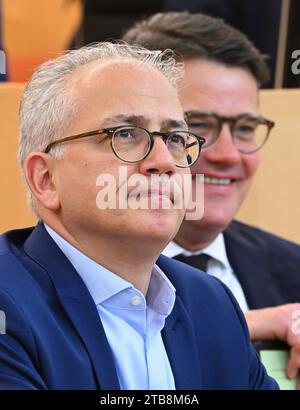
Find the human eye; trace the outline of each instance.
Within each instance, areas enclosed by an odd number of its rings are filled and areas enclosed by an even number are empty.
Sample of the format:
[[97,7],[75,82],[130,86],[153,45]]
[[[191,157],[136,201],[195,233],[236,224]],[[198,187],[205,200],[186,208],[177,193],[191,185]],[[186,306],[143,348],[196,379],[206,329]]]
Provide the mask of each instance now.
[[175,147],[185,148],[185,147],[187,144],[188,135],[187,133],[179,132],[174,132],[169,135],[168,141],[169,145],[171,145]]
[[136,144],[140,143],[144,136],[143,131],[138,128],[137,128],[131,127],[133,128],[123,128],[115,132],[114,139],[116,142],[117,140],[119,144]]
[[241,139],[253,139],[255,135],[256,129],[258,125],[257,121],[252,120],[248,120],[250,121],[243,121],[237,122],[234,128],[235,137]]
[[209,125],[208,125],[207,121],[198,119],[193,119],[195,120],[189,120],[188,125],[189,127],[201,129],[207,129]]
[[128,140],[133,139],[135,138],[135,134],[133,129],[129,129],[130,128],[126,129],[122,129],[117,132],[116,131],[116,135],[119,139]]
[[189,131],[201,137],[204,137],[208,142],[215,133],[218,128],[218,125],[215,118],[207,116],[208,117],[191,117],[188,121],[188,123]]

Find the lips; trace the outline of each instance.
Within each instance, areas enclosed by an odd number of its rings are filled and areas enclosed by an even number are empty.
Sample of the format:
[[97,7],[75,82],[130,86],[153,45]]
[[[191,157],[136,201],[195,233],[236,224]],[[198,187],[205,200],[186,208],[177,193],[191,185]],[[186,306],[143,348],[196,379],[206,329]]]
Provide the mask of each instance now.
[[190,194],[191,186],[191,182],[189,178],[185,178],[180,175],[172,175],[171,177],[167,175],[151,175],[151,179],[144,176],[132,174],[126,182],[126,189],[122,189],[122,195],[126,197],[128,201],[134,201],[135,204],[141,201],[149,200],[156,202],[158,198],[159,202],[167,200],[175,206],[181,207],[185,205]]
[[172,202],[173,204],[174,200],[174,196],[173,192],[161,190],[154,190],[148,189],[150,190],[140,191],[139,194],[139,198],[149,198],[157,196],[166,198]]

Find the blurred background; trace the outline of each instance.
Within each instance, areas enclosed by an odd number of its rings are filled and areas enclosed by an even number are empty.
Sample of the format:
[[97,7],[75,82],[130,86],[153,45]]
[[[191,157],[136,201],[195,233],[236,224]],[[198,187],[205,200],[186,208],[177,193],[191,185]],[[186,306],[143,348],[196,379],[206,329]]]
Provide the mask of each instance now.
[[[279,235],[300,243],[300,231],[299,227],[300,215],[300,173],[299,167],[300,133],[299,110],[300,102],[300,0],[109,0],[0,0],[0,150],[1,154],[0,169],[1,199],[0,232],[14,228],[27,226],[36,222],[35,218],[27,206],[24,184],[21,179],[16,155],[18,146],[18,106],[25,83],[39,64],[71,48],[75,48],[96,41],[118,39],[134,22],[160,11],[180,11],[201,12],[222,18],[245,33],[262,52],[269,55],[269,63],[272,74],[271,80],[260,94],[260,108],[261,114],[275,121],[276,125],[270,139],[261,154],[261,163],[250,192],[237,217],[247,223],[257,225]],[[36,107],[37,116],[40,108]]]
[[266,88],[279,87],[300,87],[299,77],[291,74],[292,52],[300,47],[300,0],[142,0],[109,0],[0,0],[0,49],[5,50],[6,62],[6,74],[0,69],[1,80],[20,81],[27,81],[33,70],[37,65],[65,49],[76,47],[93,42],[120,38],[125,30],[135,22],[153,13],[161,11],[180,11],[201,12],[222,18],[245,33],[263,53],[268,54],[272,77]]

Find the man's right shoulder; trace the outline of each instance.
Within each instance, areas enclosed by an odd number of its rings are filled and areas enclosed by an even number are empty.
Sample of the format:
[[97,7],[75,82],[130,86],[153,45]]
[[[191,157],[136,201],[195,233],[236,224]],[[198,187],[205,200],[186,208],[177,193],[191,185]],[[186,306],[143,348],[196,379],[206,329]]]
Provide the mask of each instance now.
[[[36,287],[38,281],[35,279],[35,274],[37,270],[40,272],[41,268],[34,262],[34,269],[31,269],[33,265],[33,261],[28,257],[24,250],[24,245],[26,241],[31,234],[34,228],[30,228],[20,229],[9,231],[1,235],[0,236],[0,289],[9,294],[14,298],[21,300],[28,289]],[[46,275],[39,275],[41,279]]]

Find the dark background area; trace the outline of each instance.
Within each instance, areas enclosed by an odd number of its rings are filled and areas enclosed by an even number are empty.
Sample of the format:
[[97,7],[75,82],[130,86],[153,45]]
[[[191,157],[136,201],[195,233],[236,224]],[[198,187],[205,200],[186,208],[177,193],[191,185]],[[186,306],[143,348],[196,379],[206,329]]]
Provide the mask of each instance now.
[[288,25],[287,42],[284,61],[285,61],[284,71],[283,78],[283,84],[284,88],[296,88],[300,87],[300,74],[296,75],[292,73],[291,66],[293,61],[296,61],[291,59],[292,53],[295,50],[300,50],[300,0],[290,0],[290,9]]
[[85,0],[85,14],[83,30],[84,36],[84,42],[87,44],[96,41],[103,41],[111,39],[118,39],[121,37],[125,30],[132,26],[133,23],[149,15],[163,10],[165,1],[163,0],[128,0],[130,1],[118,0],[103,1],[95,0]]
[[281,0],[163,0],[130,0],[126,1],[120,0],[112,0],[109,2],[104,2],[97,0],[85,0],[85,15],[83,31],[85,44],[97,41],[101,41],[120,38],[125,31],[137,21],[159,11],[183,11],[187,10],[193,13],[200,12],[223,18],[227,22],[244,32],[259,49],[261,52],[269,55],[269,63],[271,70],[271,80],[268,86],[273,86],[275,73],[276,55],[279,29],[281,5]]

